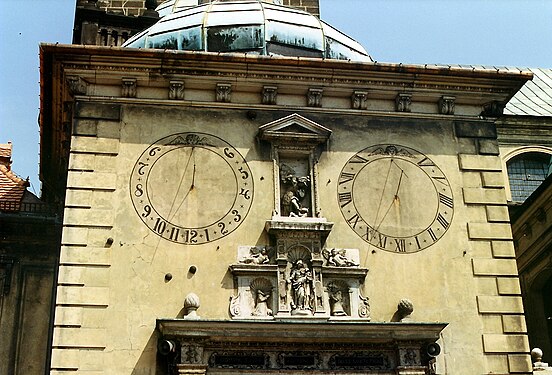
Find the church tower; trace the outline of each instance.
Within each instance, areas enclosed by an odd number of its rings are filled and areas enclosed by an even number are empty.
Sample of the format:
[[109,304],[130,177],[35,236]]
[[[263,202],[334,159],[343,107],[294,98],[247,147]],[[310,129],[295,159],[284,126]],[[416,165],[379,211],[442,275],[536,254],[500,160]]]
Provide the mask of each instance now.
[[[171,0],[148,8],[162,17],[132,16],[135,20],[148,18],[151,25],[129,36],[120,48],[42,45],[41,145],[51,153],[41,154],[42,182],[57,189],[65,201],[52,354],[51,374],[75,372],[102,374],[384,374],[415,375],[530,374],[531,365],[494,123],[508,100],[531,76],[530,72],[467,67],[374,63],[364,47],[317,17],[318,1],[218,1],[201,4]],[[117,6],[121,2],[91,1],[97,13]]]

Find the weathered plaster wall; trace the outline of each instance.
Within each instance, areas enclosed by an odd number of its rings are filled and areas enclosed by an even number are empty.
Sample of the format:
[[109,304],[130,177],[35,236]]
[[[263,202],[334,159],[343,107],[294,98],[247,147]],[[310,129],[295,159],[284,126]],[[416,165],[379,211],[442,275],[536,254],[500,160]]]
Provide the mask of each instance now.
[[[201,297],[199,315],[205,318],[229,319],[228,306],[235,289],[227,265],[235,263],[238,245],[263,245],[269,243],[264,227],[273,210],[272,162],[255,138],[259,126],[289,114],[285,111],[256,111],[256,118],[251,120],[244,109],[226,109],[78,103],[71,149],[56,319],[57,325],[54,341],[54,367],[113,373],[151,373],[156,351],[155,319],[181,317],[183,297],[191,291]],[[426,322],[445,321],[449,323],[440,342],[445,353],[439,357],[439,371],[451,374],[485,373],[490,369],[500,373],[527,368],[525,326],[503,187],[500,161],[495,152],[496,141],[465,134],[451,121],[405,119],[301,112],[302,115],[332,130],[331,146],[322,154],[319,163],[319,190],[324,216],[335,225],[327,241],[327,247],[360,248],[361,265],[370,269],[363,293],[371,299],[372,321],[391,321],[400,298],[409,297],[415,304],[413,320]],[[186,131],[216,134],[231,144],[245,157],[254,175],[255,193],[251,211],[238,229],[220,241],[197,246],[177,244],[161,239],[143,224],[131,203],[130,174],[139,156],[150,144],[168,135]],[[337,198],[337,181],[342,167],[352,155],[367,146],[381,143],[396,143],[422,151],[442,169],[451,184],[455,201],[454,218],[447,233],[434,245],[418,253],[398,254],[383,251],[367,244],[350,229],[339,210]],[[187,272],[193,264],[199,269],[195,275]],[[174,275],[171,281],[164,280],[167,273]],[[217,200],[217,192],[213,189],[212,199]],[[166,179],[178,178],[176,172]]]

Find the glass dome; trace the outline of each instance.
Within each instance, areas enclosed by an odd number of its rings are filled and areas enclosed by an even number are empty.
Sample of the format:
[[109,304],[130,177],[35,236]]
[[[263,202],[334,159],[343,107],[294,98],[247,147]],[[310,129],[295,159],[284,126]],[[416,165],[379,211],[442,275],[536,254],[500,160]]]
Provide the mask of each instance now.
[[192,5],[194,0],[171,0],[159,5],[158,11],[162,17],[156,24],[130,38],[122,47],[184,50],[191,51],[226,52],[244,52],[265,55],[295,56],[360,61],[373,61],[365,49],[356,41],[309,13],[284,6],[258,0],[226,1],[216,1],[201,5]]

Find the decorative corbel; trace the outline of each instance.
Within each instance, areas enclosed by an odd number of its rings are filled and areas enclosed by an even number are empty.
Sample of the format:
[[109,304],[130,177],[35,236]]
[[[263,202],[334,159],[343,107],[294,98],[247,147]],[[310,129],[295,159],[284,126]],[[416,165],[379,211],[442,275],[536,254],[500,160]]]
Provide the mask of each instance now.
[[488,117],[498,117],[502,115],[505,107],[505,104],[501,102],[497,101],[491,101],[493,102],[486,103],[483,107],[483,111],[481,112],[481,116]]
[[87,84],[83,79],[78,76],[66,76],[66,81],[69,87],[69,89],[72,95],[86,95],[87,88]]
[[322,105],[321,101],[323,93],[323,89],[319,88],[311,88],[308,90],[307,97],[307,105],[310,107],[322,107]]
[[124,97],[130,98],[134,98],[136,97],[137,87],[137,80],[134,78],[122,78],[122,87],[121,96]]
[[395,103],[396,111],[399,112],[411,112],[411,101],[412,95],[408,93],[400,93],[396,96]]
[[182,81],[170,81],[169,84],[169,99],[174,100],[183,100],[184,98],[184,82]]
[[367,91],[354,91],[352,96],[351,99],[351,104],[353,109],[366,110],[367,108],[367,95],[368,95]]
[[230,84],[224,83],[220,83],[216,85],[216,101],[219,102],[227,103],[231,102],[232,85]]
[[455,97],[451,96],[442,96],[439,100],[439,113],[445,115],[452,115],[454,114],[455,106]]
[[269,105],[275,105],[277,100],[277,87],[275,86],[265,86],[263,87],[262,96],[262,104]]

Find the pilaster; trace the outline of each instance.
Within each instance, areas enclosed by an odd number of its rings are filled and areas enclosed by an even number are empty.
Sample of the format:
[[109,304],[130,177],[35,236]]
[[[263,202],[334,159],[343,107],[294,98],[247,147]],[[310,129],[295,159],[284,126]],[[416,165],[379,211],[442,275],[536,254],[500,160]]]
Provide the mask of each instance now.
[[530,374],[532,370],[529,354],[529,346],[515,256],[503,182],[501,162],[499,158],[494,123],[455,123],[456,134],[466,146],[459,156],[459,167],[463,174],[475,176],[463,189],[463,200],[467,206],[481,211],[480,222],[467,222],[468,238],[473,248],[479,249],[472,259],[472,269],[474,277],[480,281],[476,297],[478,312],[483,323],[482,349],[487,359],[488,373]]

